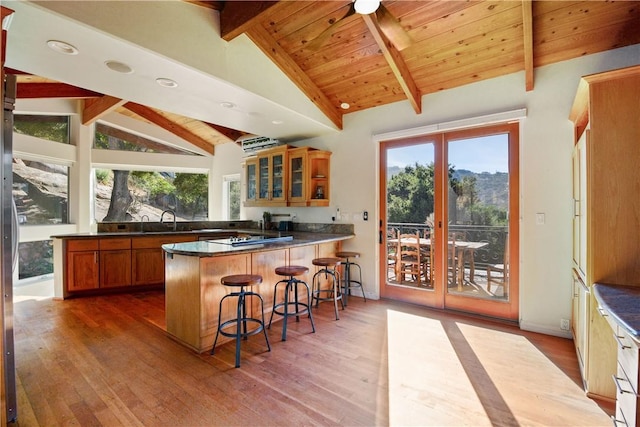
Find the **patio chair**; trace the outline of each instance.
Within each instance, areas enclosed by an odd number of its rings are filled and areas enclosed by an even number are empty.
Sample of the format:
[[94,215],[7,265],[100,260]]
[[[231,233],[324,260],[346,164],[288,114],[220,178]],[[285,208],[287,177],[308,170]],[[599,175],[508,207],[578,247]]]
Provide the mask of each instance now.
[[401,234],[398,239],[398,245],[399,255],[396,261],[400,264],[398,269],[400,277],[399,279],[401,284],[405,281],[407,276],[411,276],[412,281],[416,282],[419,287],[422,281],[423,269],[423,265],[421,260],[420,241],[420,234]]

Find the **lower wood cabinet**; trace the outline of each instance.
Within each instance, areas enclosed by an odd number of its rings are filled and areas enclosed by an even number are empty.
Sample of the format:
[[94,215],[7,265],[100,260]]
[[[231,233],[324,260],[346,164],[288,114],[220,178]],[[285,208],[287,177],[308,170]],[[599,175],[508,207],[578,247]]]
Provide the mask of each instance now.
[[109,237],[92,239],[66,239],[65,270],[65,291],[70,294],[111,289],[141,286],[160,286],[164,284],[164,253],[161,248],[162,244],[184,242],[197,240],[197,236],[190,235],[186,236],[154,236],[118,238]]
[[88,239],[86,240],[71,240],[67,243],[66,266],[67,277],[66,286],[69,292],[86,290],[91,289],[97,289],[99,286],[99,239]]
[[132,274],[132,285],[136,286],[147,285],[159,285],[164,283],[165,279],[164,256],[164,252],[161,248],[162,244],[195,241],[195,237],[191,236],[177,236],[173,237],[167,236],[161,237],[138,237],[132,239],[132,250],[131,254]]
[[131,286],[131,238],[124,238],[122,239],[101,239],[99,244],[100,250],[100,288],[107,288]]

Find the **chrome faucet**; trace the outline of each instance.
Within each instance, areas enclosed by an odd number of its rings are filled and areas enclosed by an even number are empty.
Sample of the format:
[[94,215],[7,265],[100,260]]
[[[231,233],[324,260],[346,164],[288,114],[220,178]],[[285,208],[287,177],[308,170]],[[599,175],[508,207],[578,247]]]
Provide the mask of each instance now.
[[165,213],[169,213],[173,215],[173,223],[172,227],[173,231],[176,231],[176,215],[174,211],[169,209],[162,211],[162,213],[160,219],[160,223],[162,224],[165,222],[163,221]]
[[140,231],[143,232],[144,232],[144,228],[143,224],[144,222],[144,218],[146,218],[148,223],[150,221],[149,216],[145,214],[146,215],[142,215],[140,219]]

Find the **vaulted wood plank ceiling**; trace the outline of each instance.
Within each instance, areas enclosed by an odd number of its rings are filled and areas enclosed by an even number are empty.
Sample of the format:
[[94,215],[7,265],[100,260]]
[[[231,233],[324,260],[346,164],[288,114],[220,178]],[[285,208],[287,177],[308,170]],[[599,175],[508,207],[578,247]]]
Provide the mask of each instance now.
[[[384,0],[376,13],[369,15],[354,13],[351,0],[329,1],[188,1],[219,11],[221,37],[228,41],[244,33],[292,80],[340,130],[344,114],[396,102],[408,100],[416,113],[421,113],[424,95],[507,74],[523,71],[523,88],[535,91],[535,68],[576,57],[640,43],[640,2],[634,1],[390,1]],[[140,106],[106,99],[102,104],[103,112],[113,110],[160,125],[203,149],[234,140],[245,133],[242,129],[228,129]],[[35,76],[21,79],[22,85],[41,83]],[[100,111],[87,111],[87,121],[100,118]],[[41,96],[53,96],[50,87],[40,86]],[[84,94],[88,100],[101,94]]]

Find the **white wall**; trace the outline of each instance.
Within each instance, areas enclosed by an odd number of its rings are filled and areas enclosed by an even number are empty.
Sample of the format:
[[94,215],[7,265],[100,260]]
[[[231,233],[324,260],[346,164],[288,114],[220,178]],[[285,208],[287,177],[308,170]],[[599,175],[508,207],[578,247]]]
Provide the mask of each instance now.
[[[296,214],[298,222],[330,222],[338,206],[342,212],[357,213],[354,223],[356,237],[345,243],[345,249],[360,250],[365,286],[368,296],[379,297],[379,286],[376,267],[378,224],[377,147],[371,135],[522,108],[527,108],[527,118],[521,122],[520,148],[521,232],[520,255],[520,328],[561,336],[570,336],[560,329],[560,319],[571,319],[571,214],[571,158],[573,129],[568,117],[580,76],[640,63],[640,44],[629,47],[584,57],[536,69],[534,90],[526,93],[523,72],[423,96],[423,114],[416,115],[406,101],[346,115],[344,119],[344,130],[336,135],[307,140],[300,144],[333,151],[331,166],[332,191],[331,208],[269,209],[273,212],[291,212]],[[244,218],[260,219],[263,208],[248,208],[243,211]],[[535,225],[535,215],[538,211],[546,214],[546,224]],[[364,222],[359,215],[364,210],[369,211],[369,221]]]

